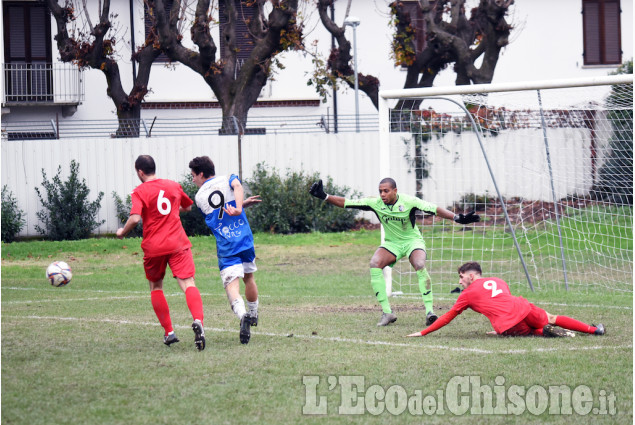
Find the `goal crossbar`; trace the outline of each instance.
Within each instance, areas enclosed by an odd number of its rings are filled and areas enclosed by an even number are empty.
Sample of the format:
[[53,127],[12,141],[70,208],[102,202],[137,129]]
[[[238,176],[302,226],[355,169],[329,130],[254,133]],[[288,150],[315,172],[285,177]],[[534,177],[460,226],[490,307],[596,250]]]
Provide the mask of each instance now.
[[557,88],[562,88],[633,83],[633,74],[622,74],[620,75],[593,77],[561,80],[542,80],[523,82],[500,83],[454,86],[417,88],[390,90],[383,90],[378,93],[381,100],[410,98],[417,97],[426,97],[442,95],[472,94],[497,92],[518,91]]

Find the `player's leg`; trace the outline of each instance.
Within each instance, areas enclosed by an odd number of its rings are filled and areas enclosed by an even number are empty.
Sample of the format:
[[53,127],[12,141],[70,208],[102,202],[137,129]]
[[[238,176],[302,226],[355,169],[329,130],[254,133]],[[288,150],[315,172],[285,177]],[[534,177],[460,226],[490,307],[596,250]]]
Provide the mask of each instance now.
[[205,350],[205,336],[203,324],[204,316],[202,299],[199,291],[195,284],[194,276],[195,274],[195,269],[191,248],[186,249],[170,256],[169,263],[172,272],[185,296],[187,305],[193,319],[192,328],[195,335],[195,345],[199,351]]
[[244,301],[239,291],[239,282],[240,278],[245,279],[245,275],[242,261],[241,263],[232,265],[221,270],[221,276],[232,311],[236,314],[240,321],[239,341],[243,344],[248,344],[250,337],[250,333],[251,319],[246,310]]
[[247,313],[250,318],[250,326],[257,326],[258,322],[258,308],[259,304],[258,289],[255,280],[254,273],[257,269],[255,259],[256,258],[254,248],[239,253],[243,261],[242,266],[243,266],[244,276],[243,281],[245,285],[245,296],[247,303]]
[[425,267],[427,258],[425,248],[423,241],[416,241],[413,245],[409,254],[409,260],[417,274],[419,287],[426,311],[426,326],[429,326],[437,320],[438,316],[434,313],[433,306],[433,294],[431,288],[431,279],[429,273]]
[[562,316],[554,315],[547,313],[548,321],[549,324],[558,326],[562,328],[580,332],[585,333],[599,335],[604,335],[605,332],[603,324],[593,325],[589,325],[577,320],[566,316]]
[[383,313],[379,323],[378,321],[377,326],[385,326],[397,320],[397,317],[392,312],[387,296],[385,280],[383,274],[383,268],[394,263],[397,259],[396,255],[394,254],[386,248],[380,246],[376,251],[370,261],[370,265],[371,285],[378,301],[382,308]]
[[247,313],[251,318],[251,326],[257,326],[258,312],[259,301],[258,294],[258,290],[253,273],[248,273],[246,272],[243,280],[245,285],[245,297],[247,301]]
[[168,304],[163,291],[163,279],[167,264],[167,257],[144,257],[144,268],[149,284],[151,299],[151,303],[156,316],[164,330],[164,343],[168,346],[179,341],[174,332]]

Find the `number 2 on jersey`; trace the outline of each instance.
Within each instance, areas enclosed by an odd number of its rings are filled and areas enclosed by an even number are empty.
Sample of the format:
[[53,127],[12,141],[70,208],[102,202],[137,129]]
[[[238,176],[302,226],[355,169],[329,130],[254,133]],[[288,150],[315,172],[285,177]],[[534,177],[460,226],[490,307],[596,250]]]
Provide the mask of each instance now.
[[[218,190],[216,190],[210,194],[208,198],[208,202],[211,207],[215,209],[219,208],[219,212],[218,217],[219,220],[222,219],[223,215],[224,212],[223,207],[225,203],[224,200],[224,196],[222,192]],[[219,202],[215,203],[213,199],[215,195],[218,195]]]
[[488,290],[492,290],[492,294],[491,297],[494,297],[503,292],[503,290],[499,289],[497,289],[497,285],[495,281],[491,280],[488,280],[483,283],[483,287]]

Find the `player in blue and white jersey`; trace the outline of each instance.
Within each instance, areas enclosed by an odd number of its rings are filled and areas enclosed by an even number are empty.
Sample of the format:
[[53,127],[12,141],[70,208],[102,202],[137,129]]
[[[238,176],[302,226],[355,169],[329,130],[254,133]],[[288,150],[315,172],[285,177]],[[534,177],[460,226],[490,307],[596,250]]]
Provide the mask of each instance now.
[[[199,188],[194,200],[205,217],[205,221],[216,239],[218,262],[221,278],[232,309],[240,321],[240,340],[244,345],[250,341],[250,326],[258,326],[258,291],[253,274],[256,270],[253,236],[243,208],[261,201],[257,195],[244,200],[244,190],[237,175],[223,176],[216,176],[214,163],[208,156],[195,157],[189,164],[194,182]],[[245,287],[245,296],[247,300],[247,309],[240,293],[239,281],[242,277]]]

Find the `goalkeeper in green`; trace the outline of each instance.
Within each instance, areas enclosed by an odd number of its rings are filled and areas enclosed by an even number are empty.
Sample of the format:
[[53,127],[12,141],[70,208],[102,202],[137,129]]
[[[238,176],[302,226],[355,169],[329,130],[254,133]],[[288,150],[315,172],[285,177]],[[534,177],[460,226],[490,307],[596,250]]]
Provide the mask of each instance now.
[[356,200],[350,200],[343,197],[325,194],[321,180],[314,183],[310,189],[310,194],[331,204],[338,207],[359,209],[374,212],[383,226],[385,234],[385,240],[372,256],[370,263],[371,286],[383,311],[382,317],[376,326],[385,326],[396,321],[397,317],[392,311],[388,300],[385,280],[383,276],[383,268],[387,266],[393,266],[395,262],[406,256],[417,273],[419,286],[426,310],[426,326],[430,325],[438,318],[433,309],[433,299],[430,276],[426,268],[426,246],[422,236],[415,223],[415,214],[417,210],[437,215],[443,218],[453,220],[460,224],[467,224],[479,221],[480,217],[472,212],[468,214],[455,214],[446,209],[412,196],[398,193],[396,183],[392,178],[385,178],[379,182],[379,197]]

